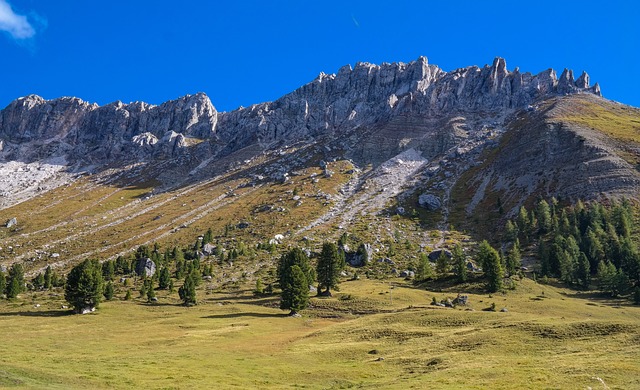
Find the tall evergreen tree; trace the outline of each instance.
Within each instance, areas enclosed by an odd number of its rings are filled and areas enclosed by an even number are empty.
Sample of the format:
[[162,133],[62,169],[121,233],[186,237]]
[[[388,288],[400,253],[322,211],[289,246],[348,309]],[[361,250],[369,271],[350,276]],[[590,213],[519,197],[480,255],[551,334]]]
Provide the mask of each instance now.
[[468,277],[466,263],[466,258],[462,247],[459,243],[454,246],[452,253],[452,260],[453,264],[454,272],[459,283],[463,283],[467,281]]
[[185,306],[191,306],[196,304],[196,283],[193,279],[192,275],[188,274],[185,279],[184,283],[179,289],[178,293],[180,298]]
[[[317,265],[316,270],[319,286],[318,293],[322,295],[331,296],[330,289],[332,288],[337,289],[339,281],[340,273],[344,267],[344,263],[342,263],[337,246],[332,243],[324,243],[322,249]],[[321,293],[322,288],[327,289]]]
[[440,254],[436,260],[435,271],[436,269],[436,274],[439,279],[444,277],[449,273],[451,266],[450,268],[450,263],[449,258],[446,254],[444,250],[440,250]]
[[0,269],[0,295],[4,293],[6,288],[6,277],[4,273]]
[[113,284],[110,280],[105,286],[104,291],[104,296],[106,300],[110,300],[113,299],[114,293],[114,289]]
[[159,288],[162,289],[166,289],[170,286],[169,285],[171,279],[170,277],[170,273],[168,267],[164,266],[160,269],[159,276]]
[[307,279],[307,286],[312,285],[315,281],[316,277],[315,272],[310,266],[308,257],[304,251],[297,247],[294,247],[286,253],[282,255],[279,261],[277,269],[278,282],[281,288],[289,282],[287,279],[290,275],[289,268],[296,265],[301,269]]
[[478,260],[481,265],[482,263],[483,271],[487,279],[487,290],[490,292],[495,292],[501,290],[503,283],[504,271],[502,267],[499,254],[485,239],[480,245],[478,255]]
[[521,254],[520,249],[519,242],[517,239],[514,243],[507,256],[506,266],[506,270],[509,276],[514,275],[521,266]]
[[423,281],[434,278],[435,274],[432,266],[430,262],[426,253],[421,253],[418,260],[418,264],[416,272],[416,281]]
[[9,269],[5,292],[8,299],[12,299],[17,297],[21,293],[25,291],[25,287],[24,270],[22,265],[18,263],[14,263],[10,269]]
[[45,289],[50,290],[53,286],[53,272],[51,267],[49,264],[46,269],[44,275],[44,285]]
[[290,315],[297,315],[299,311],[303,310],[308,306],[309,298],[309,287],[307,279],[302,269],[297,265],[293,265],[287,269],[285,279],[285,284],[282,289],[282,294],[280,308],[284,310],[290,310]]
[[551,212],[549,204],[543,199],[538,202],[536,209],[536,215],[538,222],[539,233],[544,234],[550,232],[552,227]]
[[578,261],[575,278],[580,286],[585,289],[589,289],[591,277],[590,272],[590,265],[589,261],[584,253],[580,251],[580,255]]
[[101,264],[96,260],[87,259],[83,262],[72,269],[68,275],[65,287],[65,299],[73,306],[75,313],[82,313],[88,311],[92,311],[97,308],[102,298],[104,290],[104,282]]

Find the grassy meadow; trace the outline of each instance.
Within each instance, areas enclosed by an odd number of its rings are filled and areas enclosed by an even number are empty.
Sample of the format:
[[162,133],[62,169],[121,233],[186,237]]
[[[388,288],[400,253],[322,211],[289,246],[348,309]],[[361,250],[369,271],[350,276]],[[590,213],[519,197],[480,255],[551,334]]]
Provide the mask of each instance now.
[[[0,356],[0,386],[6,388],[242,388],[297,388],[320,389],[365,388],[512,389],[631,389],[640,387],[640,308],[524,279],[508,293],[489,296],[472,284],[466,286],[471,292],[468,305],[452,308],[430,306],[431,299],[455,298],[457,291],[445,287],[439,292],[427,291],[401,279],[382,280],[343,281],[341,290],[331,298],[312,298],[312,307],[304,311],[302,318],[292,318],[278,308],[278,296],[255,297],[250,291],[206,294],[201,287],[198,306],[188,308],[179,305],[176,293],[158,292],[159,302],[150,305],[141,300],[104,302],[96,313],[78,316],[60,307],[65,303],[56,294],[26,293],[17,301],[0,303],[0,328],[4,329],[3,352]],[[497,312],[482,310],[495,304]]]

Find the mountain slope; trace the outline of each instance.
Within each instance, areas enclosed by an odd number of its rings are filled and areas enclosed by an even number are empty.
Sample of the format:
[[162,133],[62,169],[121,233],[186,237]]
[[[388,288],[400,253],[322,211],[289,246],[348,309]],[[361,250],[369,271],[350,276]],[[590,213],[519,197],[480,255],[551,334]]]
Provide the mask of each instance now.
[[[18,219],[16,227],[0,229],[0,262],[23,261],[34,271],[50,263],[63,267],[89,256],[108,258],[129,252],[142,243],[183,244],[212,227],[219,232],[227,226],[247,222],[252,227],[238,232],[237,240],[255,244],[282,233],[291,243],[303,237],[334,238],[343,231],[355,232],[381,252],[387,236],[408,228],[389,216],[399,211],[419,217],[419,224],[440,230],[432,235],[415,230],[414,240],[427,248],[445,244],[450,224],[490,233],[503,218],[539,196],[556,196],[568,200],[636,196],[639,180],[634,164],[638,163],[637,134],[638,111],[601,98],[599,85],[590,86],[586,72],[574,81],[572,71],[565,70],[558,79],[552,69],[536,75],[507,70],[505,61],[497,57],[491,66],[463,68],[446,73],[422,57],[415,62],[375,65],[363,63],[341,68],[337,74],[324,75],[278,100],[225,113],[217,112],[204,93],[153,106],[142,103],[123,104],[118,102],[101,107],[71,97],[47,101],[34,96],[18,99],[0,112],[1,168],[5,173],[0,220]],[[442,207],[427,212],[417,202],[422,193],[437,198]],[[497,199],[503,204],[504,214],[497,213]]]

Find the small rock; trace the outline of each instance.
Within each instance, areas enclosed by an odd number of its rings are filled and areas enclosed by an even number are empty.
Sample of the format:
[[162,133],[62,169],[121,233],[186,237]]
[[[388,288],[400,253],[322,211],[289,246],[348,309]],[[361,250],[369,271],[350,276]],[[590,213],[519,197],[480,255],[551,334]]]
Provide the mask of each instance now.
[[500,310],[502,312],[508,312],[508,309],[505,307]]

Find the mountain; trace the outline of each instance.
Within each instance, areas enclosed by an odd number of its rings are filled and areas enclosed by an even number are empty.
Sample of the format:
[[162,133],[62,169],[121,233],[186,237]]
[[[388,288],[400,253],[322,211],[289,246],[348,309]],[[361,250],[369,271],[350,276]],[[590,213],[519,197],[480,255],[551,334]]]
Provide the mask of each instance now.
[[[128,252],[134,245],[187,237],[183,225],[195,230],[261,217],[254,210],[263,206],[287,216],[263,225],[253,222],[253,240],[264,240],[286,229],[291,240],[312,233],[333,236],[336,228],[371,222],[381,215],[415,209],[426,224],[445,232],[451,223],[473,230],[480,215],[493,228],[478,230],[486,236],[507,217],[539,197],[558,197],[568,202],[580,199],[636,197],[640,182],[638,170],[640,110],[603,99],[598,83],[592,86],[586,72],[574,80],[573,71],[565,69],[559,77],[552,68],[536,75],[508,69],[505,60],[497,57],[491,65],[467,67],[447,72],[421,58],[409,63],[346,65],[335,74],[320,74],[315,80],[272,102],[262,103],[228,112],[218,112],[204,93],[190,95],[155,106],[138,102],[127,104],[117,102],[102,106],[67,97],[48,101],[33,95],[17,99],[0,112],[0,157],[2,218],[19,220],[18,229],[3,231],[0,245],[13,251],[0,255],[3,262],[31,259],[41,266],[53,252],[72,263],[85,256],[113,256]],[[308,191],[287,207],[275,204],[301,188]],[[497,202],[505,213],[493,213]],[[226,213],[236,207],[235,215]]]

